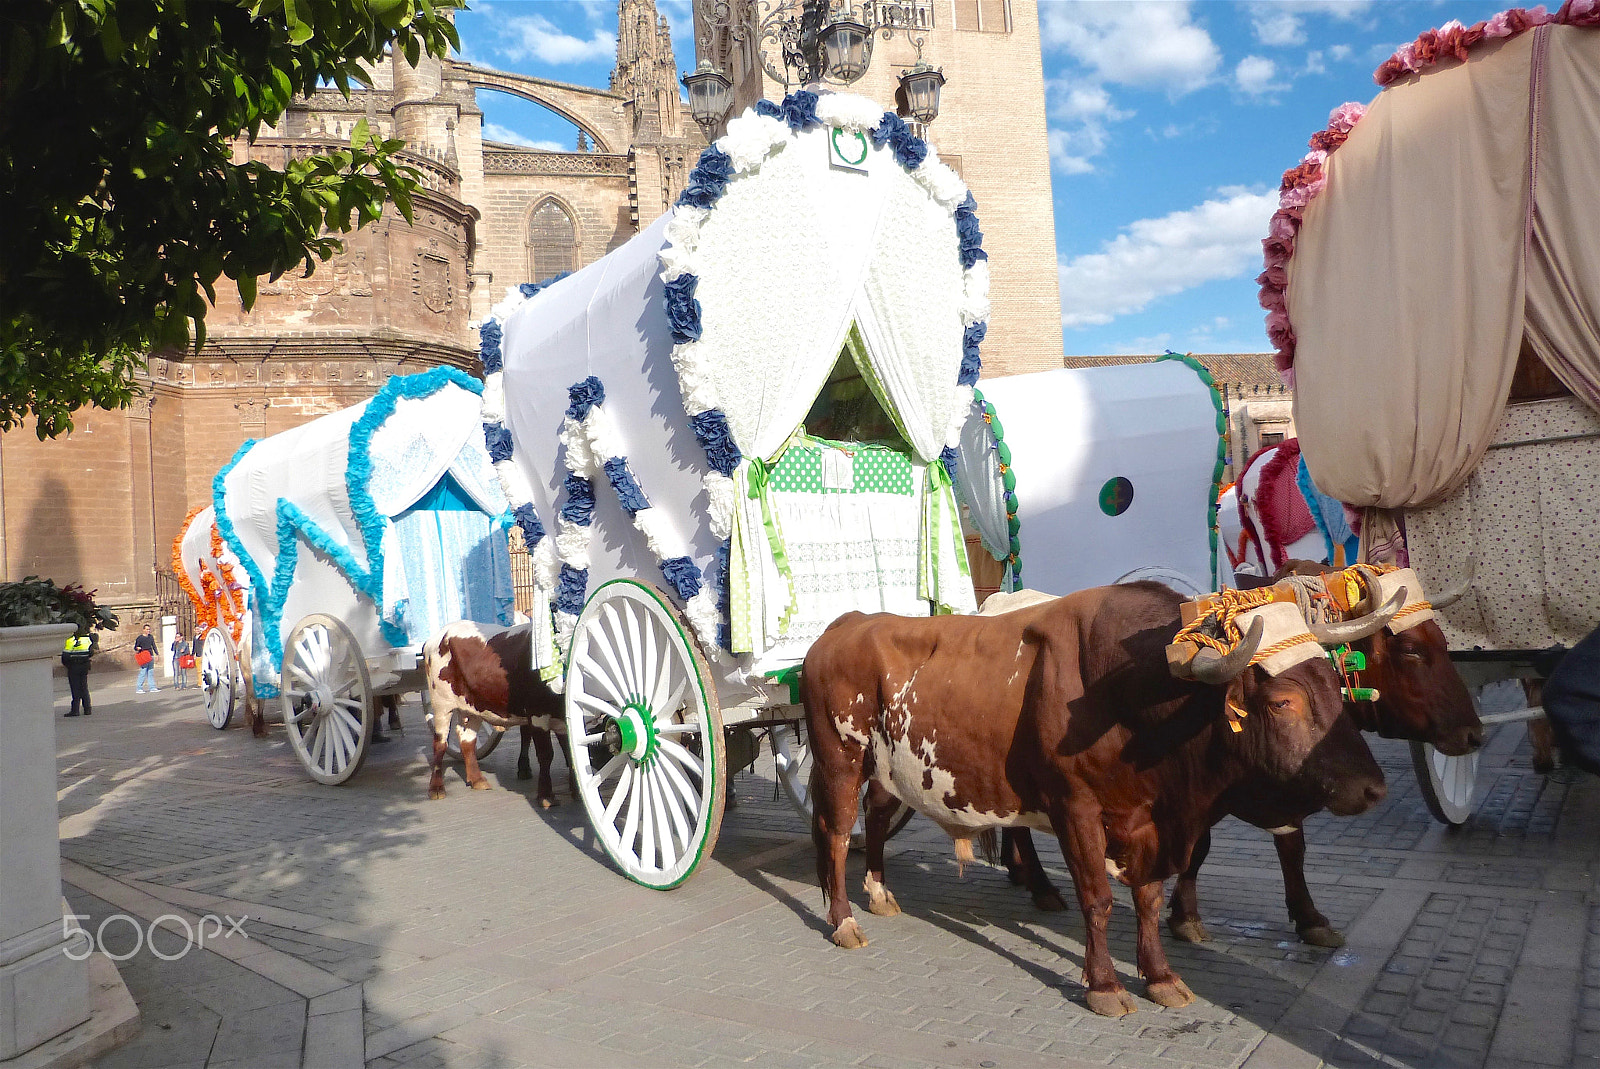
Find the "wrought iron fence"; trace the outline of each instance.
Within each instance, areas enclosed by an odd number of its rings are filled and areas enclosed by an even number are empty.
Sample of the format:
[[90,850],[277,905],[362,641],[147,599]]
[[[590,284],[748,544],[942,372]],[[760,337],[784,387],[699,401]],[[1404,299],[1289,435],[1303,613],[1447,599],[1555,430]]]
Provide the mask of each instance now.
[[177,575],[172,571],[155,566],[156,595],[161,616],[177,616],[178,634],[186,636],[193,634],[196,623],[196,616],[193,604],[183,589]]

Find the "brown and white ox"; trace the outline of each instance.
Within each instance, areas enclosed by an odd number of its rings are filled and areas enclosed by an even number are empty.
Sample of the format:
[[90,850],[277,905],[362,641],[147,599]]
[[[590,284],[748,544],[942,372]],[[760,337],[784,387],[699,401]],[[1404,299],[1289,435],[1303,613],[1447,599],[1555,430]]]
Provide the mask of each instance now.
[[886,829],[902,801],[930,817],[956,839],[957,856],[971,857],[970,838],[997,828],[1047,828],[1057,834],[1073,877],[1086,928],[1085,979],[1088,1006],[1097,1014],[1121,1016],[1136,1006],[1116,975],[1105,935],[1112,902],[1107,873],[1132,887],[1138,920],[1137,963],[1151,999],[1165,1006],[1186,1006],[1194,997],[1168,964],[1159,939],[1162,880],[1184,869],[1222,794],[1249,775],[1288,787],[1308,781],[1337,813],[1360,812],[1384,795],[1381,770],[1341,709],[1338,676],[1308,635],[1278,656],[1276,676],[1249,662],[1263,642],[1263,609],[1244,640],[1226,657],[1205,649],[1192,663],[1193,678],[1174,678],[1165,653],[1180,625],[1180,595],[1156,583],[1137,583],[1088,590],[1004,615],[918,618],[852,613],[839,618],[813,645],[805,660],[802,686],[812,746],[813,837],[835,943],[849,949],[867,943],[846,898],[845,868],[861,785],[868,784],[866,891],[871,913],[888,916],[900,912],[884,881],[883,850]]
[[567,751],[563,699],[549,688],[533,668],[531,623],[498,630],[464,620],[448,626],[425,645],[424,652],[433,743],[429,797],[434,800],[445,798],[443,767],[452,722],[456,722],[467,782],[473,790],[491,789],[477,762],[476,741],[481,725],[522,728],[517,779],[530,779],[529,743],[537,750],[540,766],[537,795],[545,809],[557,804],[550,772],[553,756],[551,733],[559,734],[570,771],[571,759]]

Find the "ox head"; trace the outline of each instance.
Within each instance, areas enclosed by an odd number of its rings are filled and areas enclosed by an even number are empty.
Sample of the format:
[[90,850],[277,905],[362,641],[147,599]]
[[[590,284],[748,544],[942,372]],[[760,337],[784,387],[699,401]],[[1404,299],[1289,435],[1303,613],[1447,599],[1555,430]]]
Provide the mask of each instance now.
[[1344,816],[1360,813],[1383,798],[1385,789],[1381,770],[1342,706],[1341,679],[1293,604],[1273,603],[1240,616],[1252,617],[1243,641],[1226,656],[1206,650],[1195,656],[1188,672],[1197,680],[1223,689],[1223,713],[1228,726],[1215,736],[1252,779],[1263,779],[1299,798]]
[[[1415,572],[1408,568],[1381,574],[1359,569],[1368,596],[1356,609],[1398,598],[1403,604],[1394,617],[1375,629],[1357,628],[1346,637],[1324,632],[1317,635],[1327,646],[1346,640],[1365,655],[1367,667],[1361,678],[1361,686],[1378,691],[1376,702],[1352,702],[1351,713],[1358,726],[1386,737],[1428,742],[1447,755],[1462,755],[1479,748],[1484,732],[1468,691],[1449,658],[1447,642],[1431,611],[1455,603],[1472,583],[1471,566],[1464,582],[1429,601]],[[1339,581],[1335,574],[1328,577],[1330,585]]]

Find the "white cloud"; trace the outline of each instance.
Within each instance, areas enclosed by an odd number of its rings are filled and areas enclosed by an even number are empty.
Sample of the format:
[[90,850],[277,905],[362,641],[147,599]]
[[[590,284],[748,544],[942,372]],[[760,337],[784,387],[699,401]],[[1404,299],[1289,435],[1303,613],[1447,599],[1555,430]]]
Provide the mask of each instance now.
[[1352,50],[1350,46],[1341,44],[1331,46],[1327,49],[1327,53],[1330,58],[1337,62],[1342,62],[1348,59],[1352,55]]
[[1277,191],[1253,192],[1236,186],[1219,190],[1217,197],[1195,207],[1158,218],[1135,221],[1098,252],[1075,257],[1059,266],[1063,327],[1082,327],[1109,323],[1118,316],[1141,311],[1152,301],[1213,281],[1259,271],[1262,239],[1278,203]]
[[1041,31],[1046,47],[1065,51],[1105,82],[1163,89],[1176,96],[1196,90],[1208,82],[1222,61],[1221,53],[1206,30],[1190,21],[1190,4],[1169,2],[1130,2],[1108,3],[1065,0],[1040,5]]
[[1234,75],[1235,86],[1239,91],[1252,96],[1260,96],[1285,90],[1290,86],[1285,82],[1274,82],[1277,72],[1276,63],[1270,59],[1258,56],[1247,56],[1238,63]]
[[537,141],[529,138],[508,127],[493,123],[485,123],[482,133],[484,139],[546,151],[571,151],[571,146],[547,140]]
[[1257,41],[1264,46],[1281,47],[1303,44],[1306,38],[1302,21],[1296,13],[1283,5],[1273,4],[1258,4],[1251,7],[1252,28]]
[[594,29],[588,39],[572,36],[541,15],[506,17],[496,25],[499,41],[495,50],[509,60],[518,61],[533,59],[546,64],[559,65],[612,59],[615,55],[616,41],[614,31],[605,28]]
[[1302,69],[1303,74],[1313,75],[1326,73],[1326,65],[1323,60],[1323,52],[1319,50],[1314,50],[1307,53]]
[[1104,151],[1109,139],[1108,124],[1131,117],[1134,113],[1116,108],[1109,94],[1102,85],[1058,77],[1047,84],[1047,105],[1050,125],[1048,139],[1052,162],[1059,172],[1065,174],[1082,174],[1096,170],[1092,159]]
[[1321,15],[1348,22],[1357,20],[1366,15],[1371,6],[1370,0],[1259,0],[1247,6],[1254,36],[1260,44],[1270,47],[1288,47],[1306,43],[1305,18],[1310,15]]

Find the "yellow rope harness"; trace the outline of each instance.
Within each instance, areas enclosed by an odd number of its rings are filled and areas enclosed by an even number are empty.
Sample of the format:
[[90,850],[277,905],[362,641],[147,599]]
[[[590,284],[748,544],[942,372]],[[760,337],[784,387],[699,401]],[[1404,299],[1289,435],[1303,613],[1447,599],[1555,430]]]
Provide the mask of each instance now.
[[1210,603],[1209,611],[1179,630],[1173,640],[1173,644],[1188,642],[1215,650],[1224,654],[1231,652],[1245,636],[1236,620],[1240,614],[1273,602],[1276,598],[1271,587],[1252,590],[1226,588],[1206,598]]

